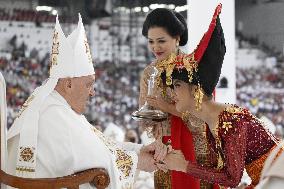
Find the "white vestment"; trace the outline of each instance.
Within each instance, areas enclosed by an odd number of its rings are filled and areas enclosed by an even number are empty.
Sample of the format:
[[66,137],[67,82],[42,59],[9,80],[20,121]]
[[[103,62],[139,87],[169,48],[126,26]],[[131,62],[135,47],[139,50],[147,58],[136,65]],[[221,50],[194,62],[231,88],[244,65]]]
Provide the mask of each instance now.
[[[282,141],[270,154],[266,160],[262,171],[261,178],[259,184],[254,188],[257,189],[279,189],[284,188],[284,150],[283,152],[284,141]],[[280,154],[279,155],[279,156],[276,155]]]
[[[64,176],[87,169],[94,168],[105,168],[109,174],[110,182],[109,189],[115,189],[132,188],[138,160],[137,153],[140,151],[141,145],[129,143],[117,143],[105,137],[88,122],[85,117],[74,112],[64,98],[54,90],[47,98],[40,109],[40,116],[38,128],[38,137],[35,176],[37,178],[48,178]],[[8,132],[8,173],[15,175],[19,140],[21,132],[21,127],[19,123],[11,127]],[[80,189],[94,188],[89,184],[80,185]]]

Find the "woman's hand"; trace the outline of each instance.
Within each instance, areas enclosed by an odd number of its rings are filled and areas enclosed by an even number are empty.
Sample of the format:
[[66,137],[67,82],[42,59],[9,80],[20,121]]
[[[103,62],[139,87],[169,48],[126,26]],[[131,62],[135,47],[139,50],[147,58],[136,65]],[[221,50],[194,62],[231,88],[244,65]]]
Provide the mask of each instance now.
[[148,172],[152,172],[158,169],[157,168],[157,167],[154,159],[152,154],[149,153],[145,151],[141,151],[138,156],[138,161],[137,168],[144,171]]
[[163,99],[162,100],[161,96],[155,97],[157,96],[148,96],[147,95],[146,100],[149,104],[149,105],[154,107],[164,112],[167,112],[168,110],[168,106],[170,106],[170,104]]
[[151,106],[164,112],[166,112],[179,117],[181,116],[181,112],[180,114],[176,109],[175,105],[171,103],[168,102],[162,98],[162,96],[148,96],[147,95],[146,100],[149,104]]
[[180,150],[173,150],[166,156],[165,161],[164,159],[165,164],[159,163],[157,165],[158,168],[162,170],[166,170],[166,169],[178,171],[187,172],[187,168],[188,162],[185,158],[183,154]]

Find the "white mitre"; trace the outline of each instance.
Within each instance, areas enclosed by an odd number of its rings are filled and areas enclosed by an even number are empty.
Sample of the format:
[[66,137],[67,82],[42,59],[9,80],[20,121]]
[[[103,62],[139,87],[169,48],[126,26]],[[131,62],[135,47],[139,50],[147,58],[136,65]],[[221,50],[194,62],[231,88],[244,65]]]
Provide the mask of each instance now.
[[79,13],[79,19],[77,28],[66,38],[58,21],[58,17],[56,17],[56,23],[53,38],[53,42],[51,54],[50,69],[50,76],[41,86],[36,89],[23,105],[18,117],[8,132],[8,140],[16,135],[20,134],[20,138],[19,143],[17,159],[16,174],[22,177],[34,177],[35,173],[37,150],[38,126],[40,109],[42,104],[48,95],[54,90],[59,78],[71,78],[91,75],[95,74],[89,47],[81,17]]

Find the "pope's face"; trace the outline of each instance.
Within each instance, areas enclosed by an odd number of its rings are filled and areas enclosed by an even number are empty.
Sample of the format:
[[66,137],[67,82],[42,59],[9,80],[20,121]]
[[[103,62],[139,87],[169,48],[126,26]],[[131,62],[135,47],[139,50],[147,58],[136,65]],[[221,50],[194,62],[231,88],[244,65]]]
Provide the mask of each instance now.
[[148,30],[148,46],[151,51],[155,56],[158,61],[164,60],[165,59],[172,53],[176,52],[177,50],[177,44],[178,40],[167,33],[167,32],[164,28],[160,27],[153,27]]
[[70,104],[72,109],[79,114],[81,114],[85,112],[86,106],[89,99],[91,97],[95,95],[94,86],[95,79],[95,75],[88,75],[90,76],[85,76],[71,79],[72,84],[71,85],[70,95],[71,99],[71,104]]

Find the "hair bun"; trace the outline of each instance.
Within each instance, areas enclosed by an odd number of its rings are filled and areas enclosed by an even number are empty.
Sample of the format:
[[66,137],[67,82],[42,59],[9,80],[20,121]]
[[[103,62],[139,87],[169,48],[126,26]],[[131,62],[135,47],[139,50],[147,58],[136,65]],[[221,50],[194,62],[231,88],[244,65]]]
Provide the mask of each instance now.
[[180,44],[178,45],[182,46],[186,45],[186,44],[188,40],[188,30],[186,21],[184,17],[178,12],[174,11],[175,15],[184,27],[184,29],[182,33],[180,35]]
[[179,13],[170,9],[164,8],[158,8],[153,10],[147,15],[147,16],[143,24],[142,33],[145,37],[148,37],[148,30],[153,27],[161,27],[165,29],[168,33],[169,35],[173,37],[180,36],[179,46],[183,46],[187,43],[188,37],[188,31],[186,22],[183,16]]

